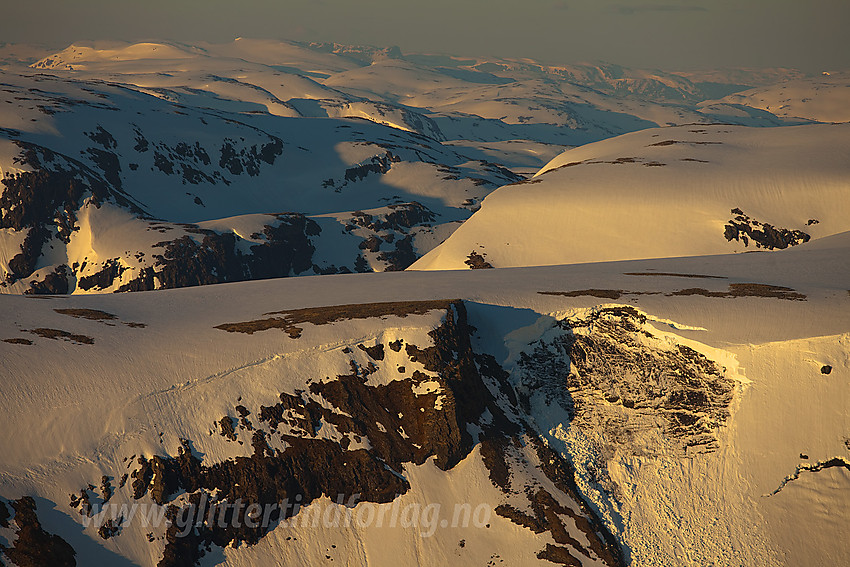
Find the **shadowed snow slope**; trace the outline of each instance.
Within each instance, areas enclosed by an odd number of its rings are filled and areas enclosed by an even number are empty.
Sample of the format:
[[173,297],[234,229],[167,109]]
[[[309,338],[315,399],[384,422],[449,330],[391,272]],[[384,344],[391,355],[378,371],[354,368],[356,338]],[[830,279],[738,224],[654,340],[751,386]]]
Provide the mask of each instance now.
[[533,61],[402,54],[397,48],[241,40],[226,44],[86,43],[49,56],[35,49],[0,48],[0,564],[60,566],[485,565],[817,567],[845,561],[850,506],[850,124],[810,124],[840,118],[841,78],[813,80],[791,70],[676,74],[606,65],[545,66]]
[[[448,237],[496,187],[522,180],[568,147],[659,125],[729,123],[755,127],[805,123],[837,116],[823,111],[797,113],[752,99],[713,99],[754,86],[765,88],[783,78],[795,77],[794,97],[823,97],[821,81],[790,71],[767,71],[753,84],[741,84],[737,73],[693,76],[599,64],[548,66],[529,60],[404,55],[396,48],[241,39],[225,44],[82,42],[34,62],[38,50],[5,46],[0,51],[0,176],[0,292],[45,294],[146,290],[275,277],[405,269]],[[727,161],[720,149],[714,165],[689,162],[684,170],[669,164],[659,178],[711,171]],[[559,262],[545,258],[551,246],[541,240],[537,254],[522,249],[523,262],[497,258],[488,265]],[[670,154],[692,160],[685,148],[658,148],[659,160]],[[627,161],[615,164],[631,180],[635,166],[659,164]],[[844,92],[834,87],[824,108],[838,107]],[[585,249],[592,259],[636,257],[630,254],[598,256],[591,245]],[[778,223],[744,210],[755,222]],[[456,267],[457,258],[439,263]],[[703,252],[677,249],[669,254]],[[608,247],[605,234],[596,242]]]
[[[0,286],[5,293],[59,293],[151,289],[290,275],[403,269],[445,237],[466,218],[490,190],[522,178],[499,165],[467,157],[462,151],[417,133],[357,118],[287,117],[185,105],[130,88],[96,81],[66,80],[32,72],[27,75],[5,74],[0,107],[0,182]],[[169,265],[181,274],[169,276]]]

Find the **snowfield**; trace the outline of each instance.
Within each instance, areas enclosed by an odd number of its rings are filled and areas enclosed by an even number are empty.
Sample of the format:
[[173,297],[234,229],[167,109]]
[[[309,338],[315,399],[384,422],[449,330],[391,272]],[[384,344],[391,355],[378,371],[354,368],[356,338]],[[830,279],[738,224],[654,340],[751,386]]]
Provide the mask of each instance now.
[[350,565],[815,566],[843,564],[850,523],[850,135],[842,73],[814,78],[788,68],[672,73],[599,64],[552,66],[530,60],[405,54],[394,48],[239,39],[227,44],[80,42],[53,54],[29,46],[0,46],[0,461],[0,565]]
[[[527,415],[531,435],[539,435],[572,465],[577,488],[623,548],[626,563],[640,565],[723,563],[727,564],[814,565],[839,561],[847,518],[844,495],[848,481],[848,312],[848,232],[777,252],[535,268],[313,277],[141,293],[44,299],[4,295],[2,336],[33,341],[32,345],[0,342],[6,377],[1,410],[17,431],[3,443],[3,497],[9,501],[35,493],[42,524],[74,545],[83,564],[114,552],[139,565],[161,561],[164,541],[148,542],[140,525],[131,523],[105,543],[66,500],[104,475],[114,479],[140,468],[132,456],[176,458],[180,438],[191,440],[193,453],[206,464],[250,457],[250,431],[237,426],[234,443],[221,435],[221,416],[238,416],[236,404],[248,409],[256,430],[265,426],[252,417],[284,393],[292,394],[375,364],[368,384],[407,383],[421,366],[407,350],[390,348],[397,341],[422,348],[435,339],[426,334],[446,320],[441,307],[416,315],[341,319],[325,324],[301,323],[297,339],[270,313],[324,305],[360,305],[375,301],[419,301],[449,297],[464,298],[474,351],[490,355],[508,374],[489,382],[491,391],[514,391],[518,406],[497,394],[494,408]],[[527,564],[547,541],[494,512],[489,530],[469,527],[426,542],[404,530],[393,538],[392,558],[377,551],[387,538],[371,531],[275,527],[255,545],[211,553],[212,563],[268,562],[279,556],[314,561],[332,544],[358,550],[351,561],[376,565],[444,557],[478,562],[493,555]],[[692,353],[682,369],[710,368],[724,385],[714,421],[676,422],[655,397],[624,399],[639,383],[631,373],[616,374],[615,391],[602,369],[570,362],[569,336],[584,336],[599,348],[611,339],[674,372],[676,352]],[[400,501],[455,504],[460,496],[496,507],[498,493],[523,506],[488,480],[476,449],[444,472],[428,462],[399,469],[412,491]],[[430,381],[444,381],[449,366],[422,375],[418,398],[437,400]],[[217,326],[272,319],[267,330],[226,332]],[[133,503],[132,479],[112,497],[119,503]],[[315,437],[337,442],[347,435],[324,425]],[[114,315],[101,321],[66,314],[81,309]],[[749,284],[750,295],[722,296],[737,284]],[[385,356],[378,361],[361,348],[381,344]],[[379,427],[356,447],[376,447]],[[486,430],[489,419],[482,413],[472,431]],[[604,290],[620,292],[619,300],[597,298]],[[596,313],[600,320],[586,329],[579,322]],[[708,441],[688,451],[686,439]],[[406,436],[419,434],[400,417]],[[286,452],[269,430],[270,445]],[[678,412],[703,411],[684,404]]]
[[739,104],[764,110],[778,116],[815,120],[821,122],[850,122],[850,111],[847,106],[847,92],[850,75],[840,72],[815,78],[790,80],[771,85],[759,87],[723,97],[722,101],[732,104]]
[[473,252],[494,267],[564,264],[645,258],[736,253],[806,244],[850,229],[850,161],[850,128],[846,124],[757,129],[729,126],[684,126],[644,130],[566,151],[541,169],[530,181],[502,187],[486,198],[480,210],[445,242],[413,265],[412,269],[467,269]]
[[[494,189],[527,179],[567,148],[657,126],[726,123],[759,128],[841,119],[824,111],[798,113],[752,97],[746,87],[785,89],[782,78],[794,79],[793,96],[827,101],[817,107],[841,107],[840,76],[814,79],[792,71],[768,70],[750,75],[752,84],[744,84],[741,72],[692,76],[600,64],[549,66],[529,60],[448,57],[403,53],[393,48],[240,39],[226,44],[83,42],[46,56],[36,48],[4,46],[0,114],[0,175],[10,188],[0,206],[0,293],[81,293],[149,290],[284,276],[402,270],[433,250],[476,210]],[[230,219],[254,214],[250,233],[228,224]],[[121,231],[120,245],[105,239],[104,225],[111,238]],[[457,257],[433,265],[456,267]],[[669,255],[701,253],[683,249]]]

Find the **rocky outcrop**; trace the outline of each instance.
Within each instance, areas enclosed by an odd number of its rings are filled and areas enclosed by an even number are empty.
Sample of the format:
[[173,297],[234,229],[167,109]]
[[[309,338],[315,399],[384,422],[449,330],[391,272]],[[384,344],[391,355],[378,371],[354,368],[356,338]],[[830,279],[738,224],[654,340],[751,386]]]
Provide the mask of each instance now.
[[[712,451],[718,446],[717,433],[728,417],[734,383],[726,376],[723,368],[688,346],[667,340],[646,324],[646,317],[630,306],[595,308],[587,313],[559,321],[551,338],[535,342],[520,356],[520,397],[528,405],[533,397],[561,405],[570,412],[573,427],[601,430],[606,443],[605,452],[624,452],[634,454],[651,454],[662,448],[652,446],[662,442],[674,453],[689,454]],[[643,435],[657,435],[645,440]]]
[[[317,380],[305,380],[305,389],[279,393],[278,400],[253,408],[234,402],[233,411],[216,422],[215,428],[230,442],[250,441],[252,454],[210,463],[193,450],[192,440],[182,439],[176,454],[135,457],[131,485],[133,499],[147,499],[164,508],[173,523],[166,531],[161,566],[196,564],[210,547],[257,543],[278,522],[298,516],[300,510],[321,496],[387,504],[410,489],[404,467],[423,465],[430,458],[442,470],[450,470],[469,456],[478,443],[493,484],[514,504],[525,498],[533,509],[532,522],[517,521],[534,533],[551,532],[557,545],[541,546],[538,558],[571,557],[576,561],[592,559],[614,567],[625,564],[618,547],[575,488],[570,465],[542,441],[518,415],[517,401],[505,373],[491,356],[474,351],[465,306],[461,300],[341,306],[292,311],[279,318],[291,324],[307,319],[318,324],[353,317],[377,317],[387,313],[424,313],[438,308],[443,314],[442,323],[429,332],[431,344],[421,346],[398,339],[388,343],[357,344],[368,356],[366,364],[350,359],[350,373]],[[403,353],[414,370],[393,381],[371,384],[369,379],[386,361],[387,352]],[[265,522],[252,521],[248,509],[272,510]],[[193,530],[181,530],[181,518],[198,518]],[[117,525],[109,525],[101,536],[122,537]],[[589,543],[580,543],[568,535],[578,528]],[[541,489],[542,478],[557,489]],[[335,432],[331,438],[319,432],[329,428]],[[294,507],[276,506],[282,502],[298,502]],[[521,516],[504,513],[513,521]]]
[[[21,151],[16,163],[33,170],[5,176],[0,182],[4,187],[0,194],[0,227],[27,232],[20,251],[9,260],[6,282],[11,283],[30,276],[35,271],[44,246],[54,238],[65,245],[69,242],[73,232],[78,230],[76,214],[85,199],[89,199],[96,207],[109,197],[132,209],[131,204],[117,193],[110,190],[109,185],[81,163],[35,144],[14,141]],[[59,266],[41,282],[33,282],[30,293],[67,293],[67,267]]]
[[70,288],[69,279],[73,276],[70,269],[66,264],[61,264],[55,268],[53,272],[49,273],[40,281],[34,280],[30,282],[30,289],[26,290],[24,294],[33,295],[63,295],[68,293]]
[[91,275],[78,278],[77,286],[81,289],[88,291],[94,289],[105,289],[113,285],[114,281],[120,278],[123,273],[127,268],[121,265],[118,258],[105,260],[102,269]]
[[[751,218],[738,208],[730,210],[734,216],[724,227],[724,236],[728,242],[734,240],[743,243],[746,248],[751,240],[756,248],[763,248],[768,250],[783,249],[810,241],[810,235],[800,230],[793,230],[775,227],[770,224],[761,222]],[[809,224],[814,224],[811,220]]]
[[[9,503],[14,511],[14,523],[17,527],[17,538],[9,549],[0,548],[0,554],[4,555],[12,563],[20,567],[40,567],[45,566],[66,567],[72,567],[76,565],[75,550],[63,539],[57,535],[51,534],[44,530],[37,516],[36,504],[33,498],[26,496]],[[8,527],[8,511],[4,504],[0,501],[0,526]]]
[[[314,219],[298,213],[271,214],[261,229],[250,235],[252,243],[246,243],[236,232],[204,229],[192,224],[150,223],[150,229],[166,233],[179,231],[180,236],[154,244],[147,254],[139,251],[131,257],[108,258],[99,264],[84,263],[58,267],[39,281],[33,280],[28,294],[62,294],[74,291],[75,287],[85,291],[142,291],[301,275],[346,273],[368,270],[369,264],[361,254],[353,254],[350,262],[337,266],[326,266],[317,251],[321,245],[328,249],[336,236],[330,235],[323,241],[322,228]],[[375,215],[356,210],[349,219],[340,219],[349,232],[370,234],[360,244],[360,249],[369,252],[373,268],[393,271],[404,270],[419,258],[413,246],[413,232],[417,227],[429,226],[436,214],[416,202],[388,206]],[[34,228],[22,247],[22,253],[10,263],[15,274],[30,274],[35,270],[40,252],[50,234]]]
[[40,337],[55,340],[62,340],[70,342],[74,344],[86,345],[90,345],[94,344],[94,339],[85,335],[72,333],[63,330],[50,328],[38,328],[26,331]]
[[[801,463],[792,474],[786,476],[777,488],[765,496],[772,496],[777,494],[783,490],[788,483],[798,480],[803,472],[808,472],[817,473],[827,469],[836,468],[843,468],[850,471],[850,460],[842,456],[838,456],[813,463]],[[850,445],[850,440],[847,440],[844,445]],[[808,459],[808,456],[801,454],[802,458]]]
[[494,267],[488,262],[485,259],[486,254],[480,254],[473,250],[466,259],[464,263],[470,267],[470,269],[490,269]]
[[[445,310],[453,303],[448,300],[434,300],[428,301],[387,302],[339,305],[323,307],[294,309],[267,313],[265,315],[273,317],[248,321],[217,325],[215,328],[229,332],[235,332],[251,334],[269,329],[278,328],[284,330],[293,338],[299,338],[304,328],[297,326],[303,323],[321,325],[343,320],[364,319],[394,315],[400,317],[411,315],[424,314],[430,311],[440,309]],[[389,345],[396,353],[401,349],[401,343],[394,342]]]
[[357,165],[348,168],[344,171],[342,179],[329,178],[323,182],[323,186],[327,188],[333,188],[335,192],[340,192],[348,185],[362,180],[371,175],[377,174],[381,175],[387,173],[391,168],[393,163],[397,163],[402,160],[399,156],[388,150],[382,155],[376,155],[368,159]]

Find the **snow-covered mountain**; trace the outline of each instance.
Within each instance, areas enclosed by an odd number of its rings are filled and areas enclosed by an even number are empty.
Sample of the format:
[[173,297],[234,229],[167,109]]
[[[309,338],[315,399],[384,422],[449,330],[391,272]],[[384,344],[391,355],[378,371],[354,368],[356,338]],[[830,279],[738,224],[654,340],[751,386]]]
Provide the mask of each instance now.
[[[743,104],[741,100],[705,101],[723,80],[715,76],[712,91],[679,74],[627,69],[612,65],[545,66],[533,61],[405,55],[396,49],[240,39],[228,44],[78,43],[24,67],[39,50],[4,47],[7,59],[21,58],[3,71],[0,112],[0,169],[4,178],[0,249],[4,293],[79,293],[152,289],[291,275],[404,269],[447,238],[493,189],[530,176],[565,148],[660,124],[722,122],[766,126],[811,120]],[[727,81],[727,91],[745,87]]]
[[739,104],[768,111],[777,116],[826,122],[850,122],[850,110],[847,92],[850,87],[850,73],[843,72],[831,73],[826,72],[822,76],[815,78],[789,80],[778,83],[747,90],[726,96],[722,100],[731,104]]
[[[2,263],[7,291],[79,292],[180,286],[305,273],[402,269],[447,236],[493,188],[522,178],[494,163],[472,159],[428,137],[360,119],[280,118],[266,114],[235,114],[173,103],[120,85],[61,79],[39,75],[10,77],[4,86],[3,145]],[[181,275],[167,275],[175,263],[179,262]]]
[[118,565],[344,564],[668,565],[672,564],[787,565],[840,564],[848,516],[844,502],[850,475],[848,436],[848,233],[776,252],[519,269],[317,276],[143,293],[37,298],[1,296],[0,348],[5,378],[0,407],[8,426],[2,442],[1,542],[7,559],[23,566],[27,557],[50,557],[51,564]]
[[[229,44],[123,43],[80,43],[38,61],[32,67],[58,73],[71,71],[73,76],[118,81],[185,104],[232,108],[240,112],[252,108],[283,116],[356,116],[416,131],[437,139],[487,141],[527,140],[559,145],[576,145],[654,125],[714,121],[770,126],[784,122],[771,114],[739,104],[720,103],[703,109],[696,104],[729,93],[767,84],[764,77],[753,75],[753,82],[738,84],[739,76],[712,77],[715,82],[696,83],[681,74],[625,68],[609,64],[552,66],[525,59],[517,60],[454,57],[402,53],[396,48],[385,49],[325,43],[297,43],[240,39]],[[789,70],[782,79],[798,75]]]
[[689,126],[649,129],[568,150],[547,164],[533,179],[500,188],[485,199],[481,209],[443,243],[413,265],[413,269],[455,269],[558,264],[746,252],[758,249],[774,250],[798,245],[850,230],[850,125],[839,124],[760,129],[731,126]]
[[788,69],[668,72],[604,64],[546,65],[529,60],[406,54],[396,48],[240,39],[227,44],[81,42],[50,54],[37,47],[0,45],[0,416],[0,565],[352,565],[813,566],[842,564],[850,521],[850,283],[850,127],[842,116],[842,73],[813,77]]

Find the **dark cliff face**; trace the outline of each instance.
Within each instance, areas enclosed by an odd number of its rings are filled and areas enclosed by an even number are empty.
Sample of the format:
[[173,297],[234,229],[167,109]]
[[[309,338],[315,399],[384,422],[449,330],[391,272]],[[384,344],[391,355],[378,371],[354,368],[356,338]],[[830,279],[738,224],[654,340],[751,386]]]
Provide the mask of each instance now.
[[[505,498],[493,512],[535,533],[551,533],[557,544],[542,545],[536,558],[572,565],[591,558],[612,566],[624,564],[618,546],[578,492],[568,462],[544,443],[522,418],[506,374],[491,356],[474,351],[465,304],[461,301],[376,304],[365,312],[407,314],[439,309],[444,313],[443,322],[429,333],[433,344],[420,346],[401,339],[383,344],[351,344],[369,355],[367,364],[350,361],[350,372],[333,378],[305,377],[305,389],[286,392],[258,407],[247,407],[233,399],[233,409],[212,427],[230,443],[250,442],[253,454],[210,463],[193,451],[192,439],[183,439],[176,455],[137,456],[126,488],[134,499],[166,507],[166,515],[176,523],[167,529],[160,566],[196,564],[211,547],[256,543],[281,521],[297,516],[298,509],[274,509],[267,525],[241,521],[239,509],[222,508],[222,521],[213,513],[188,533],[180,532],[179,518],[237,501],[267,509],[283,501],[297,501],[302,508],[322,496],[356,498],[361,502],[389,503],[411,489],[404,467],[423,465],[431,457],[438,468],[450,471],[478,446],[493,485]],[[412,367],[424,367],[430,374],[416,370],[388,383],[369,385],[369,377],[384,363],[388,351],[405,354]],[[336,321],[358,305],[309,309],[313,321]],[[332,426],[342,437],[337,441],[318,435],[324,424]],[[590,544],[584,546],[568,535],[578,528]],[[545,477],[557,490],[540,488]],[[121,537],[120,530],[109,527],[109,537]],[[515,505],[524,498],[528,503],[522,511]]]
[[[321,233],[321,229],[315,222],[300,214],[289,213],[274,215],[275,222],[264,226],[262,235],[264,242],[250,247],[251,254],[243,254],[237,246],[237,236],[229,232],[222,233],[194,228],[190,231],[204,235],[200,243],[187,235],[175,240],[162,242],[156,246],[163,248],[163,253],[154,255],[155,262],[154,273],[162,288],[172,288],[297,275],[313,268],[312,257],[315,250],[310,238]],[[139,281],[139,287],[144,288],[147,284],[146,274],[142,273],[135,281]]]
[[559,321],[550,339],[535,341],[519,358],[518,387],[521,404],[529,411],[534,399],[548,404],[556,403],[567,409],[573,426],[601,431],[606,445],[600,448],[605,455],[623,451],[633,454],[652,454],[658,448],[637,440],[650,431],[654,432],[653,443],[665,442],[668,451],[688,455],[714,451],[719,447],[718,432],[729,416],[729,406],[734,396],[734,383],[719,365],[686,345],[668,341],[646,326],[646,317],[631,306],[597,308],[585,315]]
[[[323,229],[315,220],[298,213],[280,213],[272,215],[260,231],[250,236],[259,243],[246,246],[235,233],[202,229],[196,225],[159,223],[152,225],[160,230],[177,230],[184,232],[184,236],[156,243],[150,252],[151,266],[139,269],[123,266],[118,258],[106,259],[98,271],[79,278],[76,285],[83,290],[104,290],[119,284],[115,291],[132,291],[186,287],[211,284],[302,275],[348,273],[366,270],[367,263],[362,253],[353,253],[350,262],[321,267],[319,246],[331,248],[333,235],[326,241],[322,240]],[[388,205],[386,214],[367,214],[357,210],[345,223],[346,232],[365,230],[371,235],[361,241],[359,249],[373,252],[376,264],[385,266],[386,271],[399,271],[408,267],[420,257],[413,249],[411,229],[432,221],[435,215],[419,203]],[[133,276],[128,282],[125,273],[129,270]]]
[[[10,258],[4,285],[30,277],[36,269],[45,246],[50,245],[63,246],[69,243],[74,232],[78,230],[77,214],[86,200],[98,208],[108,200],[137,214],[142,214],[141,210],[120,192],[120,180],[116,178],[113,170],[107,178],[78,160],[59,154],[39,145],[20,141],[13,141],[21,150],[16,163],[33,170],[6,176],[0,180],[0,228],[9,228],[26,234],[19,253]],[[67,294],[72,288],[72,271],[67,265],[59,265],[41,281],[32,281],[28,293],[40,294],[51,293]]]
[[[30,276],[35,270],[44,245],[53,239],[66,244],[70,241],[71,234],[78,229],[76,215],[85,197],[91,197],[96,204],[108,196],[109,192],[105,185],[95,178],[66,168],[67,160],[61,160],[53,152],[32,144],[15,142],[21,149],[19,163],[35,170],[4,177],[0,182],[3,186],[0,196],[0,227],[26,232],[26,236],[21,246],[21,251],[9,260],[6,280],[11,283]],[[67,288],[67,279],[64,285],[52,285],[54,289]]]
[[[90,148],[83,153],[96,163],[94,167],[32,143],[16,142],[22,150],[17,162],[33,170],[3,178],[0,194],[0,228],[8,228],[25,234],[19,253],[10,256],[3,286],[30,278],[28,294],[66,294],[79,288],[85,291],[139,291],[301,275],[348,273],[374,270],[403,271],[419,258],[413,246],[413,234],[418,227],[430,227],[438,215],[418,202],[391,204],[371,214],[356,211],[348,218],[341,218],[346,238],[359,245],[344,262],[330,265],[321,259],[322,252],[331,252],[345,243],[336,233],[324,235],[317,221],[295,212],[269,214],[269,219],[252,238],[257,243],[246,245],[235,232],[202,229],[196,225],[154,221],[122,191],[122,173],[116,140],[101,126],[88,137],[102,147]],[[35,278],[32,274],[43,265],[42,254],[47,247],[62,249],[79,229],[78,218],[82,207],[89,205],[99,208],[106,203],[128,210],[149,230],[180,235],[147,247],[126,251],[125,256],[104,259],[96,263],[84,261],[55,266],[51,273]],[[177,175],[177,168],[211,167],[215,165],[203,147],[182,142],[171,148],[148,141],[137,129],[135,153],[145,154],[157,146],[155,165],[163,176]],[[232,140],[223,144],[221,162],[231,176],[257,176],[262,168],[272,166],[283,150],[282,141],[275,140],[266,144],[237,149]],[[369,174],[383,174],[401,158],[390,153],[362,170],[355,168],[345,174],[354,183]],[[208,175],[198,171],[186,182],[215,184],[230,182],[218,171]],[[196,196],[196,205],[204,202]]]
[[[85,134],[97,145],[80,151],[91,165],[36,144],[20,141],[14,141],[21,151],[16,163],[33,170],[3,177],[0,195],[0,227],[27,232],[20,252],[10,259],[6,279],[8,284],[30,277],[36,269],[44,248],[53,241],[56,246],[67,245],[77,229],[77,214],[86,201],[99,208],[106,201],[128,210],[143,219],[148,217],[123,191],[120,147],[111,133],[98,124],[96,130]],[[180,287],[249,279],[257,272],[258,278],[286,276],[312,268],[310,260],[313,250],[306,238],[319,232],[318,226],[296,214],[295,221],[287,223],[300,229],[300,235],[284,234],[284,219],[265,227],[267,242],[259,245],[254,258],[245,259],[234,249],[234,234],[209,232],[199,245],[187,237],[164,243],[165,253],[159,257],[157,276],[160,287]],[[181,142],[173,146],[150,142],[136,128],[136,144],[132,151],[143,155],[155,146],[155,165],[162,175],[183,174],[183,183],[230,183],[218,170],[208,175],[195,168],[211,165],[210,156],[198,143],[191,145]],[[283,152],[283,142],[273,136],[268,143],[248,146],[226,139],[222,147],[221,166],[234,175],[257,176],[262,167],[272,166]],[[63,294],[73,290],[77,266],[58,267],[42,281],[33,280],[27,294]],[[101,271],[80,278],[80,287],[87,290],[110,287],[126,268],[115,258],[106,260]],[[120,291],[154,290],[155,282],[151,274],[143,269],[128,283],[120,286]]]
[[0,556],[5,556],[11,563],[20,567],[39,567],[43,566],[72,567],[76,565],[74,549],[60,536],[46,532],[38,519],[36,502],[31,497],[27,496],[8,503],[14,513],[11,520],[9,510],[4,502],[0,499],[0,527],[9,528],[14,524],[16,531],[16,538],[12,546],[7,549],[0,546]]

